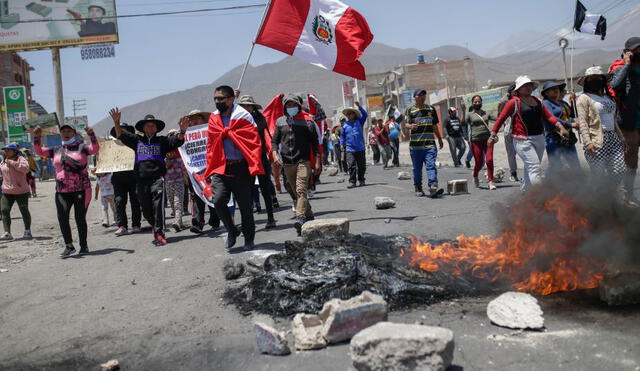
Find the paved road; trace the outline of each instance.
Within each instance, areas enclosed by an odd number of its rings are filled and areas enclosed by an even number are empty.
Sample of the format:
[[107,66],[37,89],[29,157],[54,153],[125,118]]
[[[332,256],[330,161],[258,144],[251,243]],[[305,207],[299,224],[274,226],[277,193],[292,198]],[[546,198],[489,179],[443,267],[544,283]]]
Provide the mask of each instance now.
[[[226,285],[221,272],[222,263],[229,257],[218,234],[196,237],[188,232],[168,233],[169,246],[152,247],[150,233],[117,238],[113,236],[114,228],[104,229],[99,223],[97,202],[90,206],[90,256],[62,260],[58,258],[61,247],[52,196],[53,182],[40,183],[40,197],[31,201],[36,241],[17,241],[0,244],[0,268],[9,270],[0,274],[0,370],[52,369],[57,370],[88,370],[109,359],[119,359],[125,370],[294,370],[351,369],[348,344],[282,357],[263,356],[257,353],[252,327],[253,316],[245,317],[220,299]],[[392,321],[446,326],[452,329],[456,335],[455,369],[474,370],[603,370],[640,370],[640,307],[608,308],[600,302],[593,290],[541,298],[548,331],[520,333],[492,326],[485,315],[486,304],[495,296],[460,299],[389,315]],[[413,197],[411,181],[396,181],[396,171],[373,167],[368,174],[368,186],[349,191],[336,177],[325,177],[312,203],[318,217],[348,217],[351,221],[351,232],[385,234],[408,233],[432,239],[450,239],[462,233],[470,235],[495,233],[491,205],[518,195],[517,184],[504,184],[496,191],[472,189],[470,194],[433,200]],[[279,229],[267,232],[262,229],[267,217],[263,213],[258,216],[257,250],[233,255],[241,261],[256,254],[265,255],[281,249],[283,241],[295,238],[290,203],[285,195],[280,195],[282,207],[277,214]],[[372,204],[375,196],[392,196],[397,202],[397,208],[377,212]],[[449,179],[470,178],[467,169],[440,169],[442,183]],[[22,225],[14,209],[14,235],[22,235]],[[289,327],[286,319],[276,319],[276,325],[282,329]]]

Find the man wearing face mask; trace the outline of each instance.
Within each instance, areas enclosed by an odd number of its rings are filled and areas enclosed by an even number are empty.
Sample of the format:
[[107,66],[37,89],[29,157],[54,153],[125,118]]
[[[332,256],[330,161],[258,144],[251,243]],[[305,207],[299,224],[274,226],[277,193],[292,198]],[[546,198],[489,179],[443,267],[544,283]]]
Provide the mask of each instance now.
[[627,203],[637,206],[638,202],[633,192],[633,188],[638,166],[638,153],[640,146],[640,37],[632,37],[626,41],[622,59],[614,61],[609,70],[610,78],[609,92],[615,99],[618,104],[621,119],[619,125],[629,149],[625,154],[625,162],[627,166],[624,182],[624,186]]
[[272,141],[272,147],[274,163],[283,166],[287,181],[296,194],[296,207],[295,211],[296,219],[294,226],[298,234],[301,234],[302,225],[306,222],[314,219],[313,211],[307,197],[308,185],[312,169],[310,160],[312,151],[315,158],[315,170],[318,174],[321,170],[321,158],[318,147],[318,137],[316,131],[316,125],[311,116],[302,111],[302,99],[298,96],[290,94],[284,97],[283,102],[285,116],[278,119]]

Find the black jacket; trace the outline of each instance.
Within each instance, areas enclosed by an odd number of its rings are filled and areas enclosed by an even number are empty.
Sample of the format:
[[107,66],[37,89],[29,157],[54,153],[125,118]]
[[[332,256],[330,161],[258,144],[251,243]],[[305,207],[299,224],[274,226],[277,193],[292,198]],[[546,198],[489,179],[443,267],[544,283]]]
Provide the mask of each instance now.
[[138,179],[156,179],[162,177],[166,174],[166,169],[165,158],[167,153],[181,146],[185,142],[176,136],[154,136],[150,138],[143,136],[134,134],[123,130],[119,138],[125,145],[133,149],[135,153],[135,162],[134,171]]
[[317,159],[319,155],[319,144],[316,130],[314,122],[288,117],[281,117],[276,124],[275,132],[272,139],[272,150],[279,150],[283,164],[296,164],[303,161],[310,161],[312,151]]

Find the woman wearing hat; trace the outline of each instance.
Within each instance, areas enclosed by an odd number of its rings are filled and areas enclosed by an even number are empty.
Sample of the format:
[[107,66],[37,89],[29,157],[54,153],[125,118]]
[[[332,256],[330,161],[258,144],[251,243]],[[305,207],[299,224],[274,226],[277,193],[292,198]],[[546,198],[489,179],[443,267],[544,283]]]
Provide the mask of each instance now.
[[624,154],[626,146],[622,133],[616,121],[617,107],[613,99],[607,94],[606,85],[606,76],[600,67],[591,67],[586,70],[585,75],[578,80],[578,84],[583,86],[584,93],[576,101],[579,129],[585,153],[585,157],[592,170],[602,176],[608,176],[612,178],[614,187],[620,184],[625,173],[626,169]]
[[552,81],[547,81],[544,85],[541,92],[543,99],[543,104],[565,128],[569,133],[568,137],[561,136],[555,126],[545,120],[546,149],[549,161],[549,170],[553,172],[559,171],[564,167],[575,169],[579,169],[580,165],[575,145],[577,138],[571,129],[578,129],[578,124],[570,122],[572,114],[571,106],[562,99],[566,84]]
[[88,164],[89,156],[99,152],[99,143],[92,128],[87,126],[85,130],[90,140],[88,146],[78,134],[75,127],[70,124],[65,124],[60,127],[60,133],[62,145],[50,148],[42,145],[41,135],[42,131],[39,126],[33,131],[34,137],[34,148],[37,155],[53,159],[53,164],[55,169],[56,189],[55,201],[58,219],[66,247],[60,256],[65,259],[75,252],[69,219],[71,210],[73,207],[76,224],[78,230],[80,249],[80,254],[88,254],[86,213],[91,199],[91,184],[88,173]]
[[40,172],[40,168],[37,163],[37,162],[30,149],[26,148],[22,148],[21,152],[22,151],[26,157],[29,164],[30,171],[26,175],[28,184],[29,184],[31,192],[31,197],[37,197],[36,188],[36,180],[35,182],[36,176]]
[[14,142],[3,148],[4,152],[4,159],[0,164],[0,171],[2,175],[2,196],[0,200],[0,208],[5,233],[0,238],[1,241],[14,240],[11,231],[11,217],[10,213],[14,203],[17,203],[24,223],[24,239],[32,239],[30,228],[31,224],[31,217],[28,206],[28,202],[30,194],[30,189],[27,181],[26,174],[30,171],[27,159],[19,154],[19,148]]
[[513,142],[517,153],[524,163],[524,179],[521,189],[525,191],[542,180],[542,172],[541,163],[545,149],[544,124],[545,120],[557,129],[563,137],[568,137],[568,132],[564,127],[539,99],[535,98],[532,93],[539,85],[525,76],[520,76],[516,79],[513,96],[507,103],[494,124],[489,142],[489,146],[495,143],[499,130],[506,120],[511,116]]
[[[130,201],[131,215],[131,221],[132,233],[137,233],[141,231],[141,220],[142,218],[141,209],[136,190],[137,182],[134,170],[128,170],[129,171],[114,172],[111,178],[114,190],[116,210],[115,217],[116,224],[118,228],[115,232],[116,236],[128,235],[129,231],[128,217],[126,211],[127,202]],[[126,123],[120,123],[123,130],[133,134],[135,131],[134,127]],[[117,139],[115,128],[111,128],[110,135],[113,139]]]

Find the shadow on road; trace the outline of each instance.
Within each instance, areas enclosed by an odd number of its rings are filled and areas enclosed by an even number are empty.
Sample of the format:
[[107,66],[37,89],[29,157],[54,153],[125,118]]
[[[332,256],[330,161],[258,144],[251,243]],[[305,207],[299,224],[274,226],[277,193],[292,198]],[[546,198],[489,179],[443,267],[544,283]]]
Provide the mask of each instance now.
[[91,251],[88,253],[81,255],[74,255],[70,257],[72,258],[79,259],[83,258],[87,256],[99,256],[106,255],[117,252],[124,252],[128,254],[132,254],[135,253],[135,250],[129,249],[112,248],[108,248],[106,249]]
[[419,216],[408,216],[404,217],[374,217],[370,218],[352,219],[350,220],[351,222],[360,221],[385,220],[387,219],[391,220],[410,221],[412,221],[418,217]]

